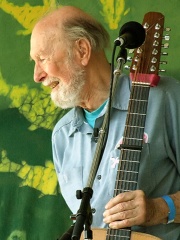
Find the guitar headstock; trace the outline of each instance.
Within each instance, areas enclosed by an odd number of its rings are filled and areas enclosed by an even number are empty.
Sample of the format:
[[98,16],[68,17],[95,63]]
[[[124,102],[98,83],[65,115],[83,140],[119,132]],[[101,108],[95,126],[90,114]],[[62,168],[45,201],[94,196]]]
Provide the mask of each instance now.
[[134,50],[134,55],[130,69],[130,77],[133,82],[141,82],[149,84],[152,86],[156,86],[158,84],[159,78],[158,74],[159,72],[159,68],[161,52],[162,43],[164,27],[164,15],[158,12],[149,12],[145,14],[142,24],[145,29],[146,33],[146,35],[144,43],[138,48]]

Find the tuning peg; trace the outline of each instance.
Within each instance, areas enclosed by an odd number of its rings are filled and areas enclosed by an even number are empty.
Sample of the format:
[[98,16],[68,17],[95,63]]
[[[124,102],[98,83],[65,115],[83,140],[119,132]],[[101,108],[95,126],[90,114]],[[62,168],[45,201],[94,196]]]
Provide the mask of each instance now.
[[166,49],[169,48],[169,43],[165,43],[161,45],[162,47]]
[[128,56],[127,59],[128,62],[131,62],[132,61],[132,57]]
[[153,57],[151,60],[152,63],[156,63],[157,62],[157,58]]
[[166,56],[169,54],[166,52],[161,52],[161,55]]
[[132,70],[136,71],[137,69],[137,65],[135,64],[133,64],[131,68],[132,68]]
[[154,38],[159,38],[160,37],[160,33],[159,32],[155,32],[154,34]]
[[145,28],[143,29],[148,29],[149,27],[149,25],[146,21],[143,26]]
[[158,22],[155,26],[155,29],[158,30],[162,27],[161,26]]
[[153,46],[157,47],[159,44],[159,43],[156,39],[153,43]]
[[153,64],[150,68],[151,73],[152,72],[156,71],[156,68]]
[[161,61],[158,63],[163,64],[167,64],[167,61]]
[[130,66],[126,65],[123,67],[127,70],[131,69],[130,68]]
[[[150,68],[151,73],[152,72],[155,72],[157,69],[155,65],[152,65]],[[161,69],[157,70],[160,72],[165,72],[167,70]]]
[[133,54],[134,53],[134,49],[129,49],[129,54]]
[[167,41],[171,40],[170,39],[170,35],[168,34],[167,34],[161,38]]
[[164,31],[168,32],[171,31],[171,28],[167,27],[168,28],[164,28]]

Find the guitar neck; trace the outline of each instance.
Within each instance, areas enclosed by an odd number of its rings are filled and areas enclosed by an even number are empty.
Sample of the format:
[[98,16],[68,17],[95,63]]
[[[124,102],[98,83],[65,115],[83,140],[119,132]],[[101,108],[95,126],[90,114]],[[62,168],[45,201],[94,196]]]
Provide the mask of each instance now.
[[[118,194],[123,192],[135,190],[137,187],[138,176],[140,161],[142,147],[143,143],[144,130],[147,108],[149,92],[150,87],[145,85],[146,86],[138,84],[132,86],[132,89],[129,102],[129,106],[123,138],[122,143],[120,146],[121,150],[120,159],[117,172],[115,187],[114,192],[114,196],[117,196]],[[138,99],[136,98],[138,94]]]
[[[136,190],[137,188],[138,177],[140,162],[141,153],[143,141],[144,129],[147,107],[150,86],[142,84],[133,84],[129,101],[129,107],[127,116],[123,140],[122,144],[120,146],[121,149],[120,160],[118,167],[115,185],[114,192],[114,197],[123,192]],[[130,227],[125,229],[117,229],[119,230],[108,229],[108,236],[116,236],[117,240],[123,239],[127,240],[131,238],[131,231]],[[110,237],[105,240],[111,239]],[[138,100],[136,99],[138,94]]]

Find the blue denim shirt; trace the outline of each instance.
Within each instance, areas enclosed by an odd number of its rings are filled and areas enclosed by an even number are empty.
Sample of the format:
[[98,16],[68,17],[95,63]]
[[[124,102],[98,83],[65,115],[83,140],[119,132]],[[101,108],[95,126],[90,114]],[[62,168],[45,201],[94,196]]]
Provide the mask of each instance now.
[[[180,82],[174,79],[167,77],[161,77],[160,81],[157,87],[152,87],[150,91],[144,136],[144,141],[139,172],[138,183],[138,188],[144,191],[149,198],[155,198],[174,193],[180,190]],[[53,131],[52,140],[53,157],[61,192],[72,213],[76,213],[80,205],[80,200],[76,199],[76,190],[82,190],[86,187],[96,146],[93,136],[93,130],[85,121],[82,109],[78,107],[69,111],[56,125]],[[107,226],[103,221],[104,205],[112,198],[113,194],[117,170],[118,160],[121,152],[116,147],[122,138],[124,130],[130,93],[131,83],[128,76],[122,75],[118,82],[113,102],[109,132],[107,142],[93,186],[93,195],[91,199],[91,208],[95,209],[93,216],[93,227],[107,228]],[[149,227],[142,227],[136,226],[132,228],[133,230],[148,233],[159,237],[166,240],[172,239],[176,240],[180,239],[180,224],[172,223],[168,225],[161,224]],[[104,108],[95,123],[95,128],[100,128],[102,124],[106,108]]]

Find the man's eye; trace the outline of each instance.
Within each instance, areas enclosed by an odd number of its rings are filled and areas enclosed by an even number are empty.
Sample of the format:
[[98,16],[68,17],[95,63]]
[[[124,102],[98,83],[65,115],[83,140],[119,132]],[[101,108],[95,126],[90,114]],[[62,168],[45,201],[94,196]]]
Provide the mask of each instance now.
[[39,58],[40,61],[43,62],[45,61],[45,58]]
[[45,57],[41,56],[39,56],[38,59],[40,62],[43,62],[47,59]]

